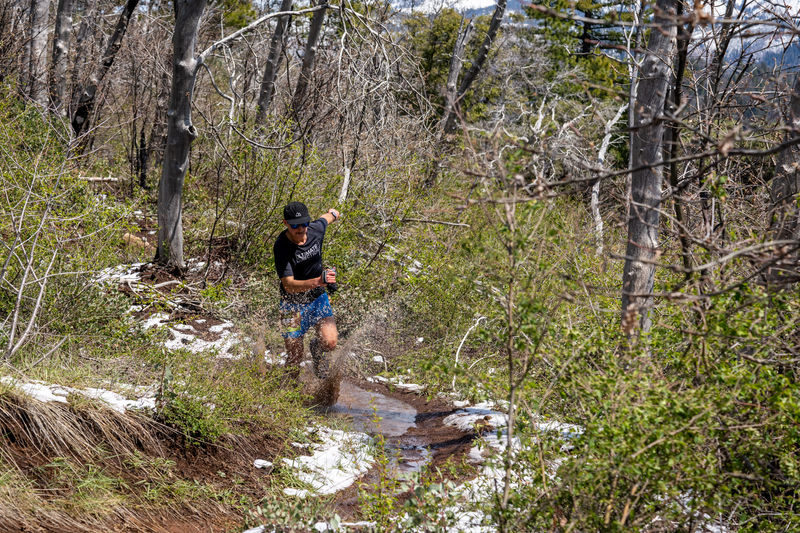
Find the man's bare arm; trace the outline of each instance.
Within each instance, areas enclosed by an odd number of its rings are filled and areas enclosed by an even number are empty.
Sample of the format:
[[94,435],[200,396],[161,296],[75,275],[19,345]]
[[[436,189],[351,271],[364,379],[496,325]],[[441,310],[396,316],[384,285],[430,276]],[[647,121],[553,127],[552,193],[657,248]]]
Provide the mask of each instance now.
[[322,281],[321,276],[319,277],[306,280],[297,280],[292,276],[281,277],[282,284],[287,293],[297,293],[307,291],[315,288],[324,285]]
[[321,218],[324,218],[327,222],[329,224],[337,220],[341,216],[339,211],[333,208],[332,208],[328,210],[328,212],[322,215]]

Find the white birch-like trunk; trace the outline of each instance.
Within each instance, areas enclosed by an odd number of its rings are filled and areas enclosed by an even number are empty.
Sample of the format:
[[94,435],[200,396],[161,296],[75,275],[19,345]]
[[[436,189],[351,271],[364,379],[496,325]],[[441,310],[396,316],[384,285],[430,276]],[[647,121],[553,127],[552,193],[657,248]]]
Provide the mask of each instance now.
[[455,119],[456,101],[458,97],[458,76],[462,68],[463,62],[464,51],[469,40],[473,29],[473,25],[471,20],[464,26],[465,19],[462,16],[459,31],[451,58],[445,92],[445,111],[442,118],[440,127],[445,131],[450,121]]
[[503,19],[507,3],[507,0],[498,0],[485,37],[480,47],[477,55],[470,68],[464,76],[459,87],[455,102],[455,110],[448,115],[444,124],[444,129],[445,133],[449,133],[455,130],[455,118],[457,114],[459,103],[464,96],[466,92],[477,77],[485,62]]
[[[305,47],[302,65],[295,89],[292,102],[292,108],[295,114],[299,114],[304,106],[305,100],[305,94],[310,80],[319,39],[323,25],[325,16],[327,9],[321,9],[314,12],[310,24],[308,40]],[[327,0],[321,0],[315,3],[316,6],[327,6]]]
[[338,199],[338,201],[340,204],[345,202],[346,200],[349,188],[351,176],[351,171],[349,167],[345,166],[344,171],[344,175],[343,182]]
[[140,0],[127,0],[126,4],[119,16],[117,24],[98,65],[92,74],[87,84],[78,91],[76,109],[72,116],[71,122],[76,137],[88,129],[90,118],[95,105],[98,87],[112,66],[117,53],[122,45],[123,38],[127,30],[130,19]]
[[[599,179],[592,185],[590,205],[595,227],[596,247],[596,252],[598,256],[602,255],[604,250],[603,241],[603,222],[599,207],[600,181]],[[606,154],[610,145],[613,128],[620,119],[625,110],[629,107],[627,103],[621,106],[613,118],[605,124],[604,136],[598,156],[598,162],[600,169],[604,165]]]

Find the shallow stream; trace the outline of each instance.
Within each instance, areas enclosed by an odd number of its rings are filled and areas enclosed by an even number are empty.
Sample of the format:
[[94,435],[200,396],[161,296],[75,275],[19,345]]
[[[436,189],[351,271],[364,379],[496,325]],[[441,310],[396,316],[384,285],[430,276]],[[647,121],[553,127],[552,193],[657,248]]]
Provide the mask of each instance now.
[[346,419],[354,429],[374,436],[383,435],[386,454],[392,458],[391,468],[400,477],[419,471],[431,461],[431,453],[423,439],[415,435],[408,435],[409,430],[416,427],[417,412],[415,408],[400,400],[375,392],[365,390],[348,381],[341,381],[337,403],[325,410],[329,416]]

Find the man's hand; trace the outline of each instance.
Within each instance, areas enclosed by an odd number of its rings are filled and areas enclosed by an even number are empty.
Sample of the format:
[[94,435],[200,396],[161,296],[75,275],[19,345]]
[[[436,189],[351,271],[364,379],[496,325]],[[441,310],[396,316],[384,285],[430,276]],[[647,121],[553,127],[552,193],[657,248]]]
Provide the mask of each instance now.
[[320,279],[322,284],[329,284],[336,283],[336,273],[335,269],[325,269]]
[[341,215],[339,211],[334,208],[331,208],[321,217],[326,219],[326,220],[329,224],[339,219]]

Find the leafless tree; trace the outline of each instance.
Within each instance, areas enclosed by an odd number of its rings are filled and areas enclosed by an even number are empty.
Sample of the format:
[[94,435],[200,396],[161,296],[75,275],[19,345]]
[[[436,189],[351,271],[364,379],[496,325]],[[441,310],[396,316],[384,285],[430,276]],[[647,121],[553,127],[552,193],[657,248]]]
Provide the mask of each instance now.
[[463,63],[465,49],[473,30],[472,20],[468,21],[466,27],[464,25],[464,18],[462,17],[457,38],[451,58],[445,92],[445,111],[441,123],[441,127],[443,131],[447,131],[451,117],[455,116],[456,102],[458,98],[458,79]]
[[181,203],[184,179],[188,168],[190,147],[197,135],[197,130],[192,121],[192,105],[196,79],[210,54],[254,29],[270,19],[285,15],[296,15],[305,13],[323,11],[328,8],[326,4],[302,10],[286,13],[276,13],[264,15],[243,28],[213,43],[200,53],[195,55],[201,18],[206,6],[206,1],[175,0],[175,29],[173,33],[173,50],[172,81],[168,113],[168,131],[158,195],[158,245],[156,258],[159,263],[179,268],[184,266],[182,207]]
[[28,96],[36,103],[42,106],[47,106],[47,56],[46,51],[48,40],[50,0],[31,0],[29,11],[30,21],[29,26],[30,34],[26,49],[26,55],[28,71]]
[[448,133],[454,131],[455,127],[455,121],[458,110],[458,104],[477,77],[483,67],[493,43],[496,37],[504,16],[507,0],[498,0],[486,35],[478,51],[478,55],[472,63],[470,68],[462,79],[453,108],[443,119],[444,131]]
[[623,275],[622,296],[623,328],[630,334],[639,328],[644,332],[649,330],[651,323],[650,312],[656,265],[659,255],[659,227],[663,174],[661,166],[664,129],[664,122],[658,117],[664,110],[671,68],[676,47],[676,0],[657,0],[655,12],[655,27],[650,35],[641,71],[635,106],[636,114],[635,131],[631,148],[632,156],[631,204],[628,216],[628,237]]
[[83,132],[88,130],[89,123],[96,101],[98,88],[113,64],[117,54],[122,44],[130,19],[140,0],[127,0],[118,20],[115,30],[108,43],[99,63],[95,68],[87,84],[76,91],[77,97],[74,111],[71,117],[71,122],[74,134],[78,137]]
[[309,32],[304,51],[302,66],[297,81],[292,101],[292,111],[299,116],[302,112],[308,86],[311,79],[312,71],[317,48],[327,9],[327,0],[320,0],[315,5],[322,8],[316,11],[312,17],[309,29]]
[[168,117],[167,145],[164,156],[161,179],[159,183],[158,208],[158,236],[157,259],[160,263],[184,268],[183,248],[182,201],[183,183],[187,170],[191,143],[197,136],[197,131],[191,120],[191,108],[199,58],[195,56],[195,50],[201,17],[206,6],[205,0],[194,1],[188,0],[176,0],[174,4],[175,14],[175,27],[173,35],[173,68]]
[[[266,120],[266,114],[275,91],[275,79],[280,66],[285,47],[285,31],[290,22],[290,16],[287,15],[277,18],[275,29],[271,38],[269,52],[260,86],[260,90],[255,120],[257,124],[263,125]],[[292,0],[282,0],[280,12],[290,11],[292,6]]]
[[52,111],[60,115],[66,113],[63,105],[66,88],[66,75],[72,26],[72,13],[74,0],[59,0],[56,12],[56,20],[51,64],[50,97],[50,106]]

